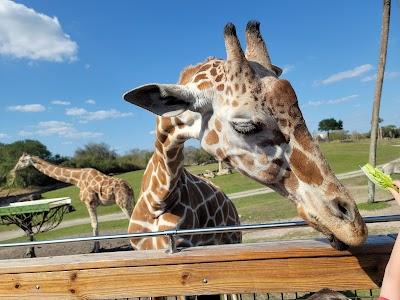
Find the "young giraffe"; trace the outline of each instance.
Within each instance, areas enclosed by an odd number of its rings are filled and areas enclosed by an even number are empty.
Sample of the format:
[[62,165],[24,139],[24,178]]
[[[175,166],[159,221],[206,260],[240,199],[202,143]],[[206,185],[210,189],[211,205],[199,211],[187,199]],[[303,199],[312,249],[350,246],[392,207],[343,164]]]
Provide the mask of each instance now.
[[338,181],[319,148],[318,144],[313,140],[307,128],[298,104],[296,94],[288,81],[277,79],[282,70],[272,64],[260,32],[258,22],[250,21],[246,29],[247,49],[246,54],[242,51],[233,23],[225,26],[224,35],[228,60],[210,59],[195,66],[191,66],[183,72],[180,84],[150,84],[133,89],[124,95],[125,100],[162,116],[172,117],[173,124],[183,132],[187,129],[187,135],[200,140],[203,148],[217,159],[229,163],[245,175],[273,189],[294,202],[300,215],[312,226],[329,237],[333,247],[342,248],[348,245],[361,245],[367,237],[367,228],[360,215],[354,201],[342,184]]
[[[133,212],[127,232],[140,232],[157,231],[173,229],[188,229],[240,224],[237,212],[233,204],[225,194],[209,182],[188,172],[183,166],[183,153],[184,143],[188,138],[186,125],[182,131],[180,127],[186,123],[178,122],[177,118],[157,117],[155,151],[148,164],[142,180],[141,193]],[[177,240],[177,246],[185,247],[234,243],[241,243],[241,233],[230,233],[180,236]],[[136,238],[131,240],[132,247],[139,250],[168,248],[168,237],[154,237],[152,238]]]
[[[93,168],[70,168],[54,165],[38,157],[23,153],[12,171],[16,171],[32,166],[42,173],[57,180],[77,186],[80,190],[79,196],[81,201],[84,202],[89,213],[94,236],[98,235],[97,205],[108,205],[117,204],[129,219],[132,213],[134,205],[134,197],[133,190],[126,181],[115,177],[111,177],[104,174]],[[98,252],[100,248],[100,244],[97,240],[94,244],[93,252]]]

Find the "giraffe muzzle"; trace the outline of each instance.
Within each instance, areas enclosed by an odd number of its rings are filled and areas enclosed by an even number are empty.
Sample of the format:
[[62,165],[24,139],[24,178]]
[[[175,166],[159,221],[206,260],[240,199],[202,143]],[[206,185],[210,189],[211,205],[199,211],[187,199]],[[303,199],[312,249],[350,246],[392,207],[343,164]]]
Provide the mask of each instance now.
[[330,202],[329,208],[335,216],[345,221],[354,222],[355,218],[355,216],[354,207],[338,199],[336,199]]

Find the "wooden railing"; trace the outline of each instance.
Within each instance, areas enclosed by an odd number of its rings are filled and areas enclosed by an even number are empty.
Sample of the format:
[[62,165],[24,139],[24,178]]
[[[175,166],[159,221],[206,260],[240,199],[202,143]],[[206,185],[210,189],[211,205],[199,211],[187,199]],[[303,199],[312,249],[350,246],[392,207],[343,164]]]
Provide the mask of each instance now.
[[20,299],[36,297],[40,299],[48,298],[63,299],[109,299],[150,296],[251,293],[309,291],[316,291],[326,287],[336,290],[374,289],[379,287],[395,240],[389,236],[373,236],[361,247],[342,252],[334,250],[325,240],[302,240],[189,248],[173,254],[157,250],[137,251],[76,255],[28,259],[0,260],[0,297]]

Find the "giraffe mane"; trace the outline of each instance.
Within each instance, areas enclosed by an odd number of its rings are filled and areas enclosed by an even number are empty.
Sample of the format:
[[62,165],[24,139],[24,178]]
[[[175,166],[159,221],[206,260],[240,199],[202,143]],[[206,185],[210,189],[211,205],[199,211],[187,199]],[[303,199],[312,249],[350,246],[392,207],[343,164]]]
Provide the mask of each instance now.
[[195,65],[190,65],[185,68],[181,73],[179,78],[178,83],[184,85],[188,83],[192,78],[199,70],[204,64],[212,60],[218,59],[217,57],[211,56],[205,60]]

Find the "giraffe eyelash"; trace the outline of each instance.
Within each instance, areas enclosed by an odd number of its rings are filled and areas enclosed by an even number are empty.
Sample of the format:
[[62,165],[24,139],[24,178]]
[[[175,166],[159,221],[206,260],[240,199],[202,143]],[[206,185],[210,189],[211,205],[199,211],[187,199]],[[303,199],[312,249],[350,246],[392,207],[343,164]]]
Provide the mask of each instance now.
[[255,123],[248,121],[250,122],[231,122],[232,128],[237,132],[244,135],[249,135],[257,133],[261,131],[262,129],[262,124],[260,123]]

